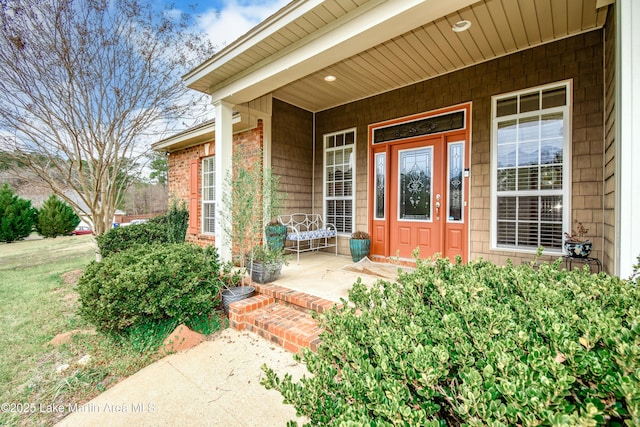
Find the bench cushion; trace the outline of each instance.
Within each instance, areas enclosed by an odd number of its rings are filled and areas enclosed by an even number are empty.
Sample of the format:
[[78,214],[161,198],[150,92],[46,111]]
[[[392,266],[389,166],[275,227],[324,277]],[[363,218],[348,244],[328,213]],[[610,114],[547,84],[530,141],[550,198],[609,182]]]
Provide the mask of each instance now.
[[329,238],[337,236],[337,231],[330,229],[320,229],[316,230],[299,232],[298,234],[294,233],[287,234],[287,240],[298,241],[296,240],[304,241],[322,238]]

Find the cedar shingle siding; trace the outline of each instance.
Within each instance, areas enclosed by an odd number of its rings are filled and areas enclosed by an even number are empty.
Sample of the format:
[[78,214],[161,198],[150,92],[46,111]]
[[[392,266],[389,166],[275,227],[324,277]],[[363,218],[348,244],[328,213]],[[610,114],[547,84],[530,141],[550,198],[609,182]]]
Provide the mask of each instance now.
[[316,114],[316,145],[315,160],[315,205],[322,210],[322,134],[357,126],[357,229],[363,229],[367,219],[367,124],[441,108],[472,101],[472,113],[470,221],[470,260],[480,257],[502,264],[510,257],[515,263],[531,260],[532,254],[490,250],[491,96],[569,79],[573,79],[572,124],[572,219],[579,219],[590,231],[589,236],[594,243],[593,256],[602,258],[603,214],[603,82],[603,29],[590,32],[493,60],[430,80],[321,112]]

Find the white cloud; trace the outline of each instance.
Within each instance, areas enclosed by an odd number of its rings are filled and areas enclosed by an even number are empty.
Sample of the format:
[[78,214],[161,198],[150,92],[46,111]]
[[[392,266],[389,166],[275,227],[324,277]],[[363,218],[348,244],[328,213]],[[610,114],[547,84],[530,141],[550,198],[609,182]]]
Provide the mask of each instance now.
[[219,48],[229,44],[244,34],[255,26],[290,2],[290,0],[268,0],[260,1],[224,0],[222,6],[217,9],[210,9],[200,14],[196,21],[199,28],[208,35],[213,44]]
[[[218,50],[231,43],[264,20],[288,4],[292,0],[211,0],[207,2],[201,2],[195,10],[187,5],[193,3],[193,0],[177,0],[178,5],[163,12],[169,17],[177,18],[182,13],[193,14],[195,23],[194,31],[207,34],[213,45]],[[198,109],[192,111],[193,117],[185,118],[180,122],[167,122],[160,120],[153,124],[147,135],[140,136],[138,147],[142,148],[134,154],[139,155],[148,150],[150,145],[182,129],[189,128],[213,116],[213,106],[207,101],[196,103]],[[185,102],[193,103],[188,93],[185,97]]]

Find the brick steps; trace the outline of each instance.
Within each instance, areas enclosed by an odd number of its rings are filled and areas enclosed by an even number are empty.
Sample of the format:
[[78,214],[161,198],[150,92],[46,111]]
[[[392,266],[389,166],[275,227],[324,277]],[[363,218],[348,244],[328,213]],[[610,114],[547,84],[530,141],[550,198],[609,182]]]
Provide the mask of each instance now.
[[308,347],[315,351],[319,342],[319,335],[321,331],[317,324],[317,322],[308,315],[298,310],[275,303],[263,308],[252,312],[247,315],[246,329],[256,333],[291,352],[296,353],[303,347]]
[[313,311],[322,312],[334,306],[341,304],[298,291],[271,284],[254,284],[257,293],[254,297],[232,303],[229,307],[229,318],[230,326],[239,330],[249,330],[294,353],[299,352],[301,348],[307,347],[315,351],[320,341],[319,337],[321,330],[311,315]]

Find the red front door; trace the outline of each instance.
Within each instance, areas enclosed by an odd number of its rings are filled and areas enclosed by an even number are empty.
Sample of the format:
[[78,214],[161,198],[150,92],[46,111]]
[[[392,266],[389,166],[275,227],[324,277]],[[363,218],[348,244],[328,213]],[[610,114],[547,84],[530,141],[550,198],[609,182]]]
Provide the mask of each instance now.
[[[468,208],[469,122],[470,106],[467,106],[463,129],[442,132],[432,135],[409,137],[397,140],[391,139],[377,143],[372,137],[377,125],[383,129],[404,121],[398,120],[370,126],[370,138],[369,215],[371,238],[371,256],[411,259],[416,249],[422,259],[437,255],[451,259],[460,256],[466,262],[468,254]],[[429,119],[431,114],[420,115]],[[453,108],[444,112],[457,111]],[[417,118],[411,117],[409,123]]]

